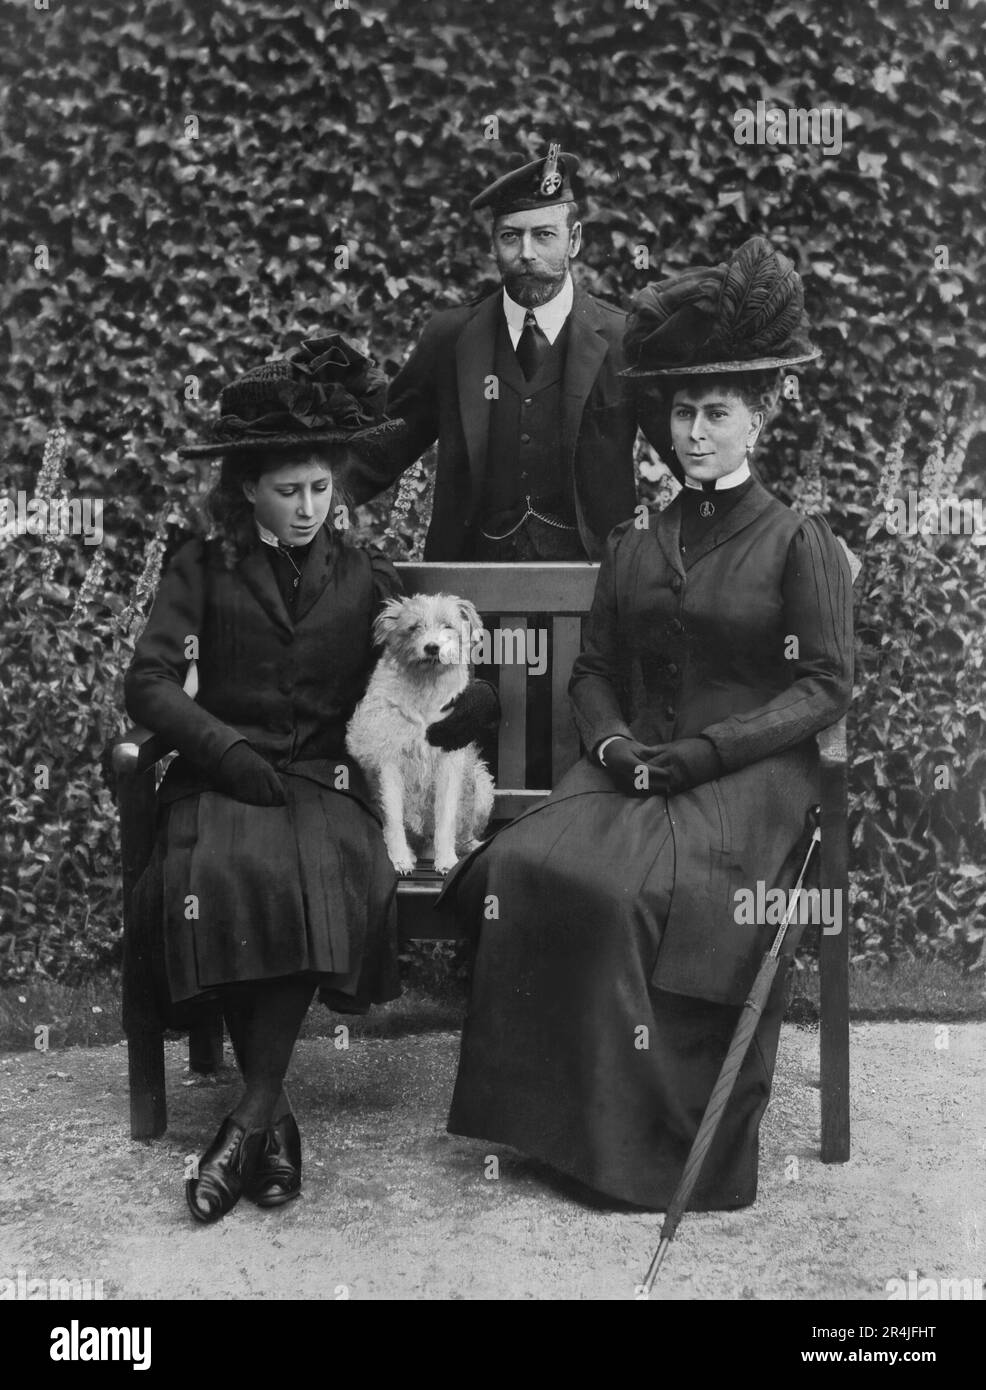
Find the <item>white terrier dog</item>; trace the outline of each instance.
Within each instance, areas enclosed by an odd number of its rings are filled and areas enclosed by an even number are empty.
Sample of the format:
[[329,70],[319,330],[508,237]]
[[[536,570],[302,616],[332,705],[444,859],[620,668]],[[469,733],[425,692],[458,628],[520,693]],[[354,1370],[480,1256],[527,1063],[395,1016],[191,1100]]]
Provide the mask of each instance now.
[[400,874],[409,874],[416,864],[409,834],[419,852],[433,841],[435,870],[446,874],[457,862],[457,848],[462,854],[475,847],[493,809],[493,780],[474,743],[456,751],[445,751],[426,742],[426,729],[449,713],[448,706],[467,686],[472,635],[481,625],[475,607],[467,601],[443,594],[388,600],[374,624],[374,638],[385,647],[368,686],[347,727],[346,748],[367,774],[383,818],[385,843],[393,865]]

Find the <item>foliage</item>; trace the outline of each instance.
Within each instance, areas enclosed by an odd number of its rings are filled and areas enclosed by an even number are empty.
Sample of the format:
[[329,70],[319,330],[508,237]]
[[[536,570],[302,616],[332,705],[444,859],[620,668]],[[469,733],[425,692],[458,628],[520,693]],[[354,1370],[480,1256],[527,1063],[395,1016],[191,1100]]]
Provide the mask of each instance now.
[[[944,439],[935,440],[923,470],[905,458],[903,415],[886,458],[877,493],[891,508],[874,517],[867,536],[865,575],[857,617],[857,696],[851,741],[852,843],[856,893],[854,908],[862,955],[883,962],[925,945],[934,953],[980,968],[986,963],[986,587],[986,534],[939,536],[930,530],[912,535],[887,534],[887,519],[895,523],[894,501],[912,496],[928,511],[931,503],[955,497],[954,480],[962,466],[969,421],[961,428],[945,463]],[[915,525],[924,525],[919,507]],[[948,415],[948,392],[941,414]]]
[[[203,427],[228,376],[328,326],[366,338],[391,373],[435,306],[462,301],[492,284],[484,219],[468,212],[468,197],[517,159],[539,153],[551,137],[581,154],[587,186],[583,283],[619,303],[649,280],[692,263],[717,261],[746,236],[762,231],[797,261],[823,357],[774,425],[762,467],[779,496],[806,504],[802,460],[814,449],[828,518],[865,563],[859,586],[860,682],[854,716],[854,859],[863,955],[932,948],[972,960],[982,916],[982,811],[974,786],[981,719],[982,548],[870,534],[884,457],[903,401],[910,468],[923,461],[937,435],[955,438],[958,416],[942,419],[941,396],[953,385],[959,414],[981,387],[983,357],[982,36],[974,8],[915,0],[849,7],[832,0],[698,0],[686,7],[663,0],[431,0],[424,6],[389,0],[184,0],[92,0],[89,5],[4,6],[2,53],[0,423],[6,490],[30,489],[49,427],[68,429],[70,491],[105,500],[106,567],[85,621],[68,619],[90,555],[62,544],[50,584],[39,579],[45,547],[27,536],[8,540],[0,553],[4,640],[4,771],[15,797],[3,844],[5,970],[67,970],[111,951],[117,932],[113,886],[113,812],[98,772],[99,741],[120,725],[115,682],[128,647],[119,623],[147,561],[191,518],[207,477],[176,460],[175,445]],[[784,107],[844,108],[843,150],[735,143],[733,115],[761,100]],[[393,492],[366,510],[362,525],[399,553],[420,543],[428,466],[410,479],[393,517]],[[959,490],[983,492],[982,436],[971,438]],[[932,758],[960,770],[951,794],[927,790]],[[34,792],[33,765],[51,760],[52,790]]]

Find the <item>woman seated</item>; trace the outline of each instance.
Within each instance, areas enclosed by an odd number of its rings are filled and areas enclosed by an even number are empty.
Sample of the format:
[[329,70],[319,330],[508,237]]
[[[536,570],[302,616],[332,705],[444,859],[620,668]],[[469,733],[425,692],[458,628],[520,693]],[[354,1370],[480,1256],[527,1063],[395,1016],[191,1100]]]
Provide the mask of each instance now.
[[[806,812],[818,798],[815,734],[843,716],[851,695],[851,581],[845,556],[822,519],[800,517],[771,496],[750,471],[749,458],[777,396],[778,371],[818,356],[807,340],[801,281],[788,260],[755,237],[723,265],[683,273],[641,292],[627,325],[628,375],[661,380],[681,491],[670,505],[618,526],[609,537],[569,691],[586,754],[544,802],[494,837],[455,869],[443,899],[480,933],[448,1130],[513,1146],[610,1197],[663,1210],[674,1192],[756,969],[774,930],[737,910],[739,889],[792,886],[804,851]],[[781,970],[691,1203],[693,1209],[728,1209],[750,1204],[756,1195],[758,1127],[768,1101],[783,1004]]]
[[[347,513],[335,480],[353,450],[367,456],[389,447],[401,424],[382,419],[385,376],[340,335],[307,341],[294,355],[250,370],[222,390],[215,439],[180,451],[185,457],[223,459],[210,500],[216,538],[190,541],[176,554],[164,576],[125,680],[130,717],[166,739],[179,753],[159,791],[159,830],[151,863],[134,890],[137,931],[128,941],[124,1019],[128,1034],[192,1020],[197,1005],[221,1003],[246,1087],[185,1186],[188,1205],[196,1220],[209,1223],[227,1214],[243,1193],[265,1208],[296,1198],[301,1184],[301,1139],[283,1084],[295,1042],[315,989],[334,1008],[356,1013],[399,994],[395,921],[396,879],[364,778],[344,750],[345,726],[366,685],[372,661],[371,626],[384,600],[401,590],[389,561],[346,542]],[[197,699],[183,691],[189,659],[197,660]]]

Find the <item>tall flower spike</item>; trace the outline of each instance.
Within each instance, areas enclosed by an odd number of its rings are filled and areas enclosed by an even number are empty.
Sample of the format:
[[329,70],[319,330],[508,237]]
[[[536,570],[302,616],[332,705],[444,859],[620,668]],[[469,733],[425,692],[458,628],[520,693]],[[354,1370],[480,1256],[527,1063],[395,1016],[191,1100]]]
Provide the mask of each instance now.
[[105,552],[99,549],[89,566],[80,588],[69,620],[73,623],[86,619],[88,605],[95,600],[102,587],[103,576],[106,568]]
[[929,450],[928,456],[920,475],[920,488],[930,498],[937,499],[942,495],[945,478],[945,445],[948,429],[948,419],[952,404],[954,393],[952,387],[947,387],[943,395],[937,421],[937,428]]
[[[42,539],[42,557],[40,571],[40,577],[42,585],[50,584],[53,580],[56,566],[59,558],[57,540],[57,536],[52,534],[51,529],[46,529]],[[68,500],[64,496],[58,500],[47,499],[49,506],[55,505],[60,506]]]
[[42,462],[35,488],[35,497],[49,500],[63,479],[65,457],[67,446],[67,431],[61,426],[50,429],[47,433]]
[[975,393],[970,389],[967,393],[964,405],[960,415],[954,439],[944,467],[943,488],[948,495],[956,490],[961,474],[969,444],[973,436],[981,430],[986,422],[983,417],[981,407],[975,397]]
[[57,426],[48,431],[41,465],[35,487],[35,498],[45,504],[46,524],[42,540],[42,556],[40,570],[40,578],[42,589],[53,581],[58,559],[57,537],[52,534],[50,513],[53,505],[59,505],[67,500],[64,490],[59,500],[54,498],[55,490],[64,483],[64,464],[67,445],[67,432],[63,427]]
[[155,593],[160,579],[165,545],[164,537],[170,508],[166,505],[158,515],[153,536],[147,547],[143,569],[137,583],[133,598],[119,618],[119,627],[126,636],[135,638],[142,621],[148,597]]
[[[391,509],[390,520],[384,532],[384,537],[396,543],[399,541],[398,528],[406,524],[412,506],[418,499],[416,484],[423,476],[422,460],[418,460],[415,465],[401,476],[394,502]],[[419,559],[420,555],[416,553],[421,547],[421,542],[416,540],[407,558],[414,560]]]
[[876,489],[876,498],[878,505],[889,511],[893,508],[895,500],[899,494],[900,482],[903,469],[904,441],[906,430],[906,418],[904,408],[902,404],[897,410],[887,450]]

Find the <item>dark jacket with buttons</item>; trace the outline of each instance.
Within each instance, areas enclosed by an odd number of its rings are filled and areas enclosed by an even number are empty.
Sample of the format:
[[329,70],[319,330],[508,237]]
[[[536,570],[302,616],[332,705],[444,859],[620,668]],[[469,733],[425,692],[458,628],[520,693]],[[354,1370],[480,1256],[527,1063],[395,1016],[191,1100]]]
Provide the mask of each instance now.
[[[438,451],[432,516],[424,550],[426,560],[469,560],[474,553],[489,468],[492,405],[490,379],[495,376],[495,352],[503,311],[501,290],[475,303],[438,312],[426,325],[420,340],[392,385],[387,401],[388,414],[407,420],[408,432],[388,446],[386,457],[356,458],[345,478],[346,490],[358,505],[390,485],[437,440]],[[561,413],[554,426],[561,444],[561,465],[587,556],[597,559],[609,530],[632,513],[636,498],[632,451],[639,421],[652,440],[659,436],[650,420],[649,396],[636,397],[628,380],[618,375],[626,363],[621,349],[626,313],[576,288],[568,329],[560,397]]]
[[[371,626],[383,598],[402,591],[396,572],[384,558],[342,543],[324,527],[313,540],[300,584],[295,623],[291,621],[260,541],[232,571],[226,568],[219,542],[189,541],[176,554],[165,572],[125,680],[126,707],[133,720],[166,737],[180,755],[169,768],[159,796],[165,802],[209,787],[224,752],[243,738],[276,768],[300,774],[366,800],[363,776],[344,750],[345,726],[366,685],[372,663]],[[182,690],[190,657],[197,660],[198,690],[194,700]]]
[[[804,518],[774,500],[758,482],[724,518],[683,556],[679,548],[680,502],[647,513],[647,526],[624,523],[609,538],[570,686],[575,718],[587,750],[618,733],[652,745],[702,735],[716,746],[725,775],[668,800],[676,857],[672,905],[652,978],[658,988],[726,1003],[743,1002],[768,934],[761,925],[736,923],[736,890],[790,885],[794,880],[806,810],[818,798],[815,734],[845,714],[852,689],[851,576],[842,550],[821,518]],[[564,780],[572,794],[612,788],[606,773],[590,757]]]

